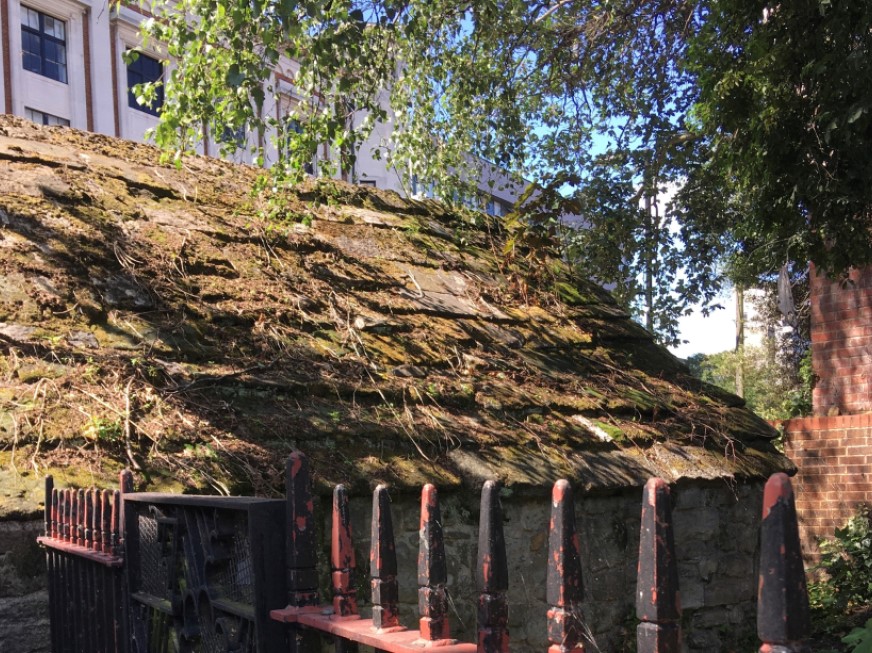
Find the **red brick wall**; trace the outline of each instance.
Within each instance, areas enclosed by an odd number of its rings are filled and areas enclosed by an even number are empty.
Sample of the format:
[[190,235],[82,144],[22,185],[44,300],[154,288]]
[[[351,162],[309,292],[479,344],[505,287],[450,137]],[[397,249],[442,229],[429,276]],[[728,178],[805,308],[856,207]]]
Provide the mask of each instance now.
[[825,417],[799,418],[783,422],[786,454],[798,465],[799,472],[794,480],[800,524],[800,530],[804,551],[814,557],[817,551],[816,542],[819,537],[832,537],[835,528],[844,525],[859,503],[872,503],[872,414]]
[[853,270],[846,280],[834,281],[811,272],[811,329],[813,369],[818,378],[813,394],[814,415],[845,414],[872,411],[872,266],[860,270]]

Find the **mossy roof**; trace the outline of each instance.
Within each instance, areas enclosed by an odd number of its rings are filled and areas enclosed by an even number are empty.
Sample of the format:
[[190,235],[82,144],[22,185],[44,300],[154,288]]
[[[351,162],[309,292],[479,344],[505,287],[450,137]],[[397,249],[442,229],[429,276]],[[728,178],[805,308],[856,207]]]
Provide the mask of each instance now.
[[559,259],[519,247],[507,257],[503,224],[485,216],[338,182],[307,182],[270,204],[250,193],[259,171],[207,158],[189,157],[176,169],[150,147],[64,128],[42,128],[9,116],[0,117],[0,344],[4,353],[0,387],[0,486],[7,497],[50,470],[72,484],[107,483],[121,467],[136,465],[141,484],[152,489],[278,492],[283,458],[296,448],[310,455],[320,483],[345,482],[361,488],[383,481],[407,489],[429,481],[448,488],[497,478],[517,490],[541,488],[564,476],[590,491],[641,485],[648,477],[722,479],[757,477],[793,466],[773,448],[774,431],[736,398],[692,378],[683,364],[660,346],[598,286],[573,273]]

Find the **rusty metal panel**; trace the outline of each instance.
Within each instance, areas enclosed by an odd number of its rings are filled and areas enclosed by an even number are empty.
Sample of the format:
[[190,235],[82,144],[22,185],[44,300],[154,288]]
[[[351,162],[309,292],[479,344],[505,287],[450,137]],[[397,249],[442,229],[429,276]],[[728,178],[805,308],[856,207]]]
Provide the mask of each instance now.
[[277,572],[276,561],[285,560],[283,521],[285,514],[284,501],[276,500],[143,494],[124,495],[125,538],[130,609],[130,627],[133,653],[198,650],[204,653],[276,653],[285,650],[284,633],[269,618],[269,610],[284,604],[286,596],[285,575]]

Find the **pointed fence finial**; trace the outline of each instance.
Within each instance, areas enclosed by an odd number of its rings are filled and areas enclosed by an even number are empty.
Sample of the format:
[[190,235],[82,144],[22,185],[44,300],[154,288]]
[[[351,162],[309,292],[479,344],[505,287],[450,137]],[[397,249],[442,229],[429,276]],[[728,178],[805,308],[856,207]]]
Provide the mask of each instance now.
[[546,591],[546,598],[549,605],[547,629],[550,645],[548,653],[583,653],[584,647],[582,641],[583,626],[581,608],[583,589],[579,541],[576,530],[573,494],[570,483],[565,480],[558,480],[552,489],[552,507],[549,538],[549,549]]
[[487,481],[482,488],[478,548],[478,562],[477,566],[479,590],[477,653],[508,653],[509,649],[507,590],[508,590],[508,569],[503,528],[503,514],[499,497],[500,487],[495,481]]
[[371,533],[370,567],[372,598],[372,616],[373,626],[379,630],[399,627],[398,604],[397,559],[389,495],[386,485],[378,485],[373,494]]
[[356,565],[356,560],[353,545],[348,493],[344,485],[337,485],[333,492],[331,564],[333,592],[333,604],[334,614],[340,616],[347,616],[357,614],[356,590],[353,586],[353,576]]
[[652,478],[645,484],[642,503],[636,609],[637,618],[641,621],[637,627],[637,652],[642,653],[681,653],[680,617],[681,610],[672,521],[670,490],[668,484],[660,478]]
[[54,483],[53,478],[50,474],[45,477],[44,519],[44,535],[50,537],[52,533],[52,507],[54,488]]
[[448,618],[447,567],[437,489],[431,484],[426,484],[423,489],[421,499],[420,532],[418,564],[419,624],[422,639],[429,641],[450,639],[450,626]]
[[318,581],[316,567],[316,540],[313,497],[308,458],[300,452],[294,452],[288,458],[285,470],[287,538],[286,547],[286,560],[288,595],[288,605],[301,607],[317,605],[320,601],[318,591]]
[[119,489],[122,494],[134,492],[134,481],[132,472],[128,469],[124,469],[119,474]]
[[803,650],[803,641],[810,635],[810,622],[808,596],[800,542],[794,496],[789,477],[783,473],[776,473],[767,481],[764,491],[759,572],[757,629],[762,645],[760,649],[761,653],[779,651],[786,653]]

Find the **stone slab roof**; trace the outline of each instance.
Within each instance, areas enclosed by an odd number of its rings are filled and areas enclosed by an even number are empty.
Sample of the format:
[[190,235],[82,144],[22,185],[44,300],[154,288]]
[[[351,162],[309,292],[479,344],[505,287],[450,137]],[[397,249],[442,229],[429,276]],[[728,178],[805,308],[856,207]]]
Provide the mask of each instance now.
[[571,273],[558,258],[503,255],[504,227],[484,216],[337,182],[309,182],[285,194],[278,209],[250,192],[258,171],[206,158],[188,157],[179,168],[161,162],[154,148],[64,128],[42,128],[8,116],[0,118],[0,345],[4,353],[0,392],[0,462],[6,496],[27,494],[17,486],[52,470],[74,483],[106,482],[123,466],[137,465],[150,488],[271,492],[279,488],[282,459],[294,448],[308,453],[323,483],[344,481],[361,488],[383,480],[403,489],[431,481],[447,488],[497,478],[516,490],[537,490],[565,476],[589,491],[641,486],[648,477],[718,479],[762,476],[792,466],[771,444],[776,433],[733,396],[693,379],[683,364],[653,341],[601,288]]

